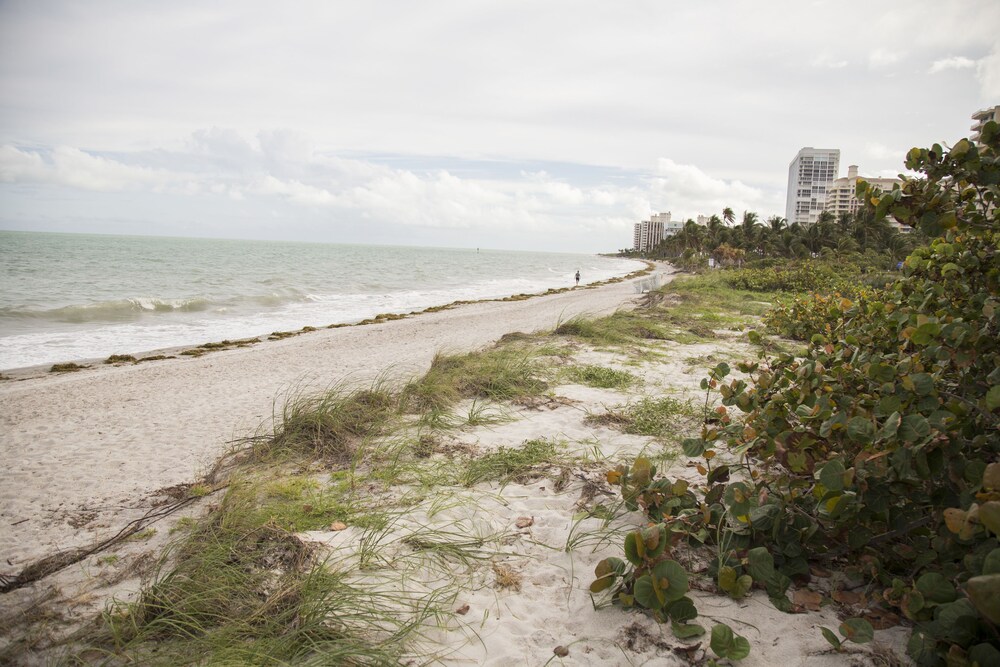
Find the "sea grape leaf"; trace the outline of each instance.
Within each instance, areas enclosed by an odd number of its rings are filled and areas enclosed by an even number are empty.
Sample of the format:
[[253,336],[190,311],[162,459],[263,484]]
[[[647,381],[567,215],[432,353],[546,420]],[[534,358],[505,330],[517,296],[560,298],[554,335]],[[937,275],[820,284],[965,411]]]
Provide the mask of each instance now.
[[1000,501],[990,501],[982,504],[979,508],[978,514],[979,522],[996,535],[1000,535]]
[[841,648],[841,642],[834,632],[825,627],[821,626],[820,629],[824,637],[833,647],[839,651]]
[[850,419],[847,424],[847,435],[851,440],[860,444],[869,444],[873,441],[875,433],[875,428],[871,421],[864,417],[857,416]]
[[898,432],[899,436],[903,441],[911,443],[915,442],[929,435],[930,431],[930,425],[926,418],[918,414],[908,414],[902,418]]
[[684,623],[672,622],[672,631],[677,638],[682,640],[689,639],[704,635],[706,631],[702,626],[692,623]]
[[994,624],[1000,624],[1000,574],[990,574],[970,578],[966,584],[966,591],[975,608]]
[[953,584],[940,574],[935,572],[929,572],[922,575],[916,582],[916,587],[924,597],[925,600],[940,604],[951,602],[957,598],[957,591]]
[[635,601],[647,609],[658,610],[662,606],[654,589],[652,579],[649,575],[644,575],[636,579],[634,589],[634,593]]
[[874,637],[874,630],[871,624],[866,620],[862,618],[851,618],[844,621],[839,628],[841,634],[849,641],[856,643],[869,643]]
[[677,600],[684,596],[689,589],[688,574],[680,564],[673,560],[666,560],[657,564],[652,571],[652,576],[657,578],[658,582],[664,581],[668,582],[668,586],[660,586],[664,591],[667,600]]
[[[838,459],[833,459],[823,466],[819,473],[819,480],[829,491],[839,492],[843,490],[844,486],[843,482],[845,470],[844,464]],[[864,420],[867,425],[871,426],[867,420]]]
[[982,573],[983,575],[1000,574],[1000,548],[992,550],[985,558],[983,562]]

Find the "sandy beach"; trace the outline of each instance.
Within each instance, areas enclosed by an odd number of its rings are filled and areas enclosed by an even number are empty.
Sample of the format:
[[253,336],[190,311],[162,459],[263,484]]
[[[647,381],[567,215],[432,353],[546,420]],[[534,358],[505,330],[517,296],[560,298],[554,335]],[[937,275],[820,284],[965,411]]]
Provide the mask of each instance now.
[[[170,487],[191,483],[227,450],[228,442],[255,432],[291,392],[315,392],[340,383],[362,386],[381,376],[401,381],[424,373],[437,352],[465,352],[489,345],[508,333],[549,330],[577,314],[601,316],[634,305],[642,284],[634,280],[518,301],[475,303],[382,324],[325,330],[245,348],[134,366],[100,366],[67,375],[28,373],[0,384],[0,424],[3,434],[1,573],[11,576],[38,559],[104,539],[171,498]],[[394,571],[410,587],[448,590],[454,615],[428,631],[414,664],[477,665],[582,665],[683,664],[706,651],[679,644],[668,628],[645,615],[615,607],[595,608],[589,589],[596,563],[609,555],[621,555],[620,536],[644,522],[637,512],[628,513],[609,524],[579,514],[602,498],[605,472],[614,461],[628,461],[660,443],[648,437],[633,435],[587,418],[650,396],[697,396],[705,358],[737,358],[749,351],[737,332],[719,332],[718,340],[706,343],[657,342],[656,354],[640,364],[620,353],[571,344],[572,362],[635,374],[639,385],[629,390],[600,389],[571,382],[552,387],[541,405],[507,406],[508,416],[496,422],[447,434],[443,447],[481,457],[540,438],[555,441],[572,462],[555,482],[547,478],[442,489],[440,506],[434,498],[397,516],[381,538],[380,557],[395,561]],[[817,604],[797,614],[780,613],[760,590],[739,601],[696,589],[691,592],[706,622],[726,622],[751,641],[752,653],[738,664],[751,666],[877,664],[869,648],[834,653],[821,637],[818,626],[838,627],[837,610]],[[149,564],[170,535],[163,528],[153,540],[115,545],[113,556],[97,554],[44,579],[0,596],[0,621],[50,612],[70,621],[98,612],[112,595],[127,600],[147,577]],[[449,570],[412,557],[412,535],[427,529],[478,536],[498,549],[477,567]],[[357,561],[363,530],[352,527],[300,534],[331,562],[349,568]],[[899,627],[877,633],[878,646],[901,647],[906,633]],[[15,664],[47,664],[53,654],[14,650]],[[671,476],[697,478],[682,456],[670,465]],[[665,282],[672,278],[669,266],[655,268]],[[33,648],[34,638],[6,637]],[[517,585],[498,583],[501,571]],[[45,634],[37,623],[27,631]]]
[[40,368],[0,383],[0,424],[3,464],[0,480],[0,572],[17,572],[27,563],[55,552],[87,544],[145,513],[158,498],[157,490],[191,481],[226,450],[226,442],[249,435],[268,420],[290,392],[320,390],[343,382],[365,384],[384,372],[394,378],[412,377],[424,372],[437,352],[468,351],[489,344],[509,332],[549,329],[577,314],[602,315],[624,306],[637,294],[631,280],[520,301],[474,303],[381,324],[314,331],[302,336],[191,358],[184,357],[139,365],[105,366],[98,361],[89,369],[77,373],[49,374]]

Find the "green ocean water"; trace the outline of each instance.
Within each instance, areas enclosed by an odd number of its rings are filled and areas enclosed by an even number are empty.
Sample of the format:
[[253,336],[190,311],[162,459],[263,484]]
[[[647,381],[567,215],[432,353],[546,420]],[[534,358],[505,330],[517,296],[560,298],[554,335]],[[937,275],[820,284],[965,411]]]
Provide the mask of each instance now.
[[494,298],[572,285],[575,271],[580,270],[583,284],[623,275],[643,265],[632,260],[590,255],[490,250],[324,244],[289,242],[43,233],[0,231],[0,370],[258,335],[273,331],[356,321],[384,312],[405,312],[462,299]]

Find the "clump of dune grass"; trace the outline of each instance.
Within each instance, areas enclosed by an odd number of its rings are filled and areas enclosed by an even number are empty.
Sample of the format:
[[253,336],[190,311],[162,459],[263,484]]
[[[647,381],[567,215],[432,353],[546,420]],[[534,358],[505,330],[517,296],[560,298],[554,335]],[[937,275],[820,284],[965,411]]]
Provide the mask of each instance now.
[[89,646],[76,656],[84,662],[103,657],[109,662],[157,665],[249,664],[396,664],[415,638],[426,618],[441,613],[432,598],[416,600],[352,580],[351,573],[318,561],[315,548],[273,523],[261,520],[256,488],[253,484],[232,484],[220,507],[172,547],[153,580],[132,603],[116,602],[106,610],[102,631],[81,640]]
[[294,394],[285,402],[280,419],[276,419],[273,437],[258,439],[254,447],[254,458],[261,459],[283,454],[300,454],[341,463],[349,461],[353,458],[358,444],[365,439],[381,435],[390,431],[398,415],[399,398],[380,379],[368,389],[351,391],[338,387],[316,395]]
[[634,311],[618,311],[612,315],[596,319],[578,316],[561,323],[555,328],[554,334],[564,336],[573,336],[598,345],[616,345],[653,340],[670,340],[670,332],[648,317]]
[[568,372],[569,377],[575,382],[598,388],[624,390],[639,382],[639,378],[630,372],[597,365],[572,366]]
[[557,464],[558,454],[556,444],[545,439],[526,440],[520,447],[501,447],[496,451],[471,460],[461,478],[462,483],[468,487],[486,481],[498,481],[503,484],[528,478],[542,469],[547,469]]
[[690,400],[682,400],[667,395],[659,398],[646,397],[636,402],[601,414],[589,415],[584,421],[593,424],[601,424],[615,427],[630,434],[651,436],[662,439],[677,436],[692,426],[699,413],[697,409]]
[[410,411],[421,412],[449,407],[464,398],[480,398],[495,401],[512,400],[526,396],[542,394],[547,388],[547,384],[539,377],[540,370],[532,352],[504,346],[484,351],[461,355],[436,355],[427,373],[421,378],[408,384],[403,391],[404,402]]

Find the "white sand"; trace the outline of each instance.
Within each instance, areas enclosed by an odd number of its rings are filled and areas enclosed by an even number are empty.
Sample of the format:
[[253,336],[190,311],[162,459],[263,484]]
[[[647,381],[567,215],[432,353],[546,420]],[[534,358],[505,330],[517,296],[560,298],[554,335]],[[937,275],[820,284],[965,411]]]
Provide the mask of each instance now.
[[[422,374],[437,351],[464,351],[487,345],[509,332],[549,329],[577,313],[605,314],[629,303],[636,294],[632,284],[623,283],[516,302],[474,304],[386,324],[321,331],[245,349],[127,367],[101,367],[69,375],[39,377],[0,384],[0,425],[4,468],[0,477],[0,572],[14,574],[34,559],[112,535],[158,501],[157,489],[188,482],[224,451],[228,440],[248,434],[271,416],[275,400],[293,389],[317,389],[343,381],[366,384],[388,367],[392,378]],[[400,573],[411,587],[455,586],[455,609],[468,605],[468,612],[433,632],[423,650],[434,653],[444,665],[588,665],[689,664],[673,650],[681,645],[668,629],[642,614],[611,607],[595,610],[588,589],[596,562],[608,556],[622,556],[621,535],[612,538],[597,519],[576,520],[585,479],[599,483],[612,461],[633,459],[640,451],[661,447],[650,439],[583,422],[586,415],[636,398],[637,393],[695,395],[706,364],[689,361],[712,354],[734,360],[747,350],[735,339],[709,344],[661,346],[664,357],[635,366],[613,353],[580,349],[571,363],[621,367],[644,377],[642,388],[625,393],[574,385],[555,387],[558,400],[537,409],[521,409],[512,421],[492,426],[468,427],[452,436],[455,445],[484,453],[539,437],[560,442],[569,453],[602,462],[574,467],[562,489],[546,478],[502,487],[494,483],[444,492],[463,495],[463,501],[436,506],[429,502],[406,511],[386,539],[385,556],[406,555],[405,534],[416,527],[435,527],[496,540],[504,555],[449,574],[417,563],[416,571]],[[724,621],[750,640],[753,649],[743,666],[872,664],[862,648],[853,648],[851,655],[831,653],[817,626],[838,627],[834,609],[793,615],[777,612],[760,591],[740,602],[694,590],[702,626]],[[111,588],[88,587],[85,581],[113,578],[113,570],[144,556],[134,544],[117,547],[118,565],[94,559],[63,571],[42,584],[0,598],[0,615],[27,609],[56,586],[70,602],[97,608]],[[351,526],[345,531],[308,533],[301,536],[324,546],[333,561],[356,558],[359,530]],[[492,564],[510,567],[521,579],[521,591],[497,588]],[[878,633],[879,640],[898,648],[906,633],[900,628]],[[609,527],[623,531],[644,521],[632,512]],[[682,455],[668,472],[673,477],[690,475]],[[568,647],[568,657],[553,657],[556,646]],[[518,529],[518,518],[531,517],[532,525]]]
[[191,481],[225,451],[227,441],[253,433],[290,391],[323,388],[343,381],[365,383],[387,369],[395,377],[416,376],[427,370],[436,351],[468,351],[489,344],[508,332],[546,330],[577,314],[604,314],[615,310],[636,296],[632,282],[624,282],[519,301],[477,303],[381,324],[317,331],[293,338],[203,356],[116,367],[101,366],[75,373],[0,382],[0,573],[16,573],[27,563],[62,549],[78,547],[112,534],[148,510],[158,489]]

